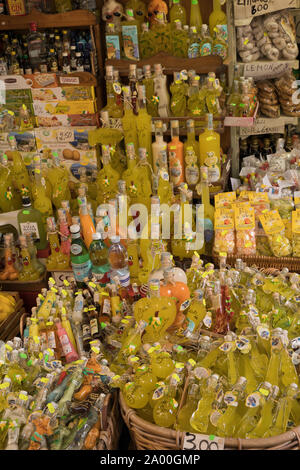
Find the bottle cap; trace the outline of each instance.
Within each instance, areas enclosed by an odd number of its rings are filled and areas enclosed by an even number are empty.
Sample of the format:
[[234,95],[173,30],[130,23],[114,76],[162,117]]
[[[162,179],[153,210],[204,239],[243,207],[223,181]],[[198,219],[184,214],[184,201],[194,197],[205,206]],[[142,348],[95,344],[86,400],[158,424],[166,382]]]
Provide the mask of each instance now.
[[81,52],[76,52],[76,57],[81,57]]
[[73,224],[70,228],[70,232],[74,234],[80,232],[80,226],[76,224],[74,226]]
[[177,120],[172,120],[171,123],[171,128],[178,128],[179,126],[179,121]]
[[27,197],[22,197],[22,203],[23,207],[30,207],[31,205],[31,200],[29,196],[25,196]]
[[102,238],[102,236],[100,232],[96,232],[92,234],[92,239],[95,240],[101,240]]

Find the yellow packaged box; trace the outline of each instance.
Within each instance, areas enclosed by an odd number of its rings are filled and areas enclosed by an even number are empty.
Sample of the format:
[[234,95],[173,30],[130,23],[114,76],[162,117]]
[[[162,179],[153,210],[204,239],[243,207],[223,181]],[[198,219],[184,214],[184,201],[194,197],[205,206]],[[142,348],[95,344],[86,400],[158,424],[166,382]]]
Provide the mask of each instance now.
[[292,240],[293,256],[298,257],[300,257],[300,209],[296,209],[296,210],[292,212]]
[[95,96],[94,87],[88,86],[64,86],[66,87],[44,88],[32,88],[31,92],[32,94],[32,99],[38,101],[44,101],[48,102],[57,101],[64,101],[62,100],[71,101],[77,101],[94,100]]
[[65,115],[70,115],[93,114],[96,112],[96,105],[95,101],[91,100],[83,101],[52,101],[48,102],[44,101],[39,101],[35,100],[37,101],[33,101],[33,106],[34,112],[36,116],[42,116]]

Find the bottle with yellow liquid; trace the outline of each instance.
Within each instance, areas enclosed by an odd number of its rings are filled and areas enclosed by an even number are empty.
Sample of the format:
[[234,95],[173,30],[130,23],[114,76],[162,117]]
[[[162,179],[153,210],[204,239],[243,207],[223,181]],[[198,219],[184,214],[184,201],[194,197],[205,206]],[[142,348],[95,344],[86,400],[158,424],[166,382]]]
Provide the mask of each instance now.
[[190,424],[193,429],[199,433],[206,433],[209,423],[209,418],[213,403],[216,399],[216,395],[218,387],[220,376],[217,374],[212,374],[207,380],[204,388],[202,394],[202,396],[198,403],[197,408],[191,416],[190,420]]
[[127,170],[124,171],[122,175],[122,180],[124,180],[126,184],[126,194],[127,192],[129,199],[130,197],[131,204],[134,204],[138,201],[136,200],[137,194],[137,187],[133,179],[133,171],[136,166],[137,163],[136,158],[135,145],[132,141],[126,145],[126,150],[128,162],[128,166]]
[[126,364],[129,356],[137,353],[137,352],[141,346],[142,342],[141,336],[145,329],[147,324],[144,320],[140,320],[136,326],[129,331],[126,337],[122,342],[122,346],[119,352],[114,361],[115,364]]
[[56,226],[55,217],[47,217],[47,228],[48,232],[47,233],[48,239],[50,244],[51,254],[47,259],[47,268],[49,271],[56,270],[64,270],[68,268],[70,263],[70,259],[68,255],[63,254],[61,251],[59,239]]
[[202,19],[200,7],[198,0],[191,0],[190,13],[190,26],[192,26],[196,27],[198,32],[202,31],[201,30],[202,23]]
[[146,96],[146,100],[147,112],[153,117],[158,117],[158,103],[155,96],[154,87],[154,81],[151,70],[151,65],[145,65],[144,68],[144,74],[143,85],[145,86]]
[[271,354],[266,375],[265,380],[270,383],[274,386],[279,386],[279,372],[281,368],[281,352],[283,347],[281,339],[281,332],[276,329],[272,331],[271,342]]
[[266,437],[268,432],[271,427],[273,422],[274,410],[276,406],[276,400],[280,392],[279,387],[273,386],[270,393],[263,393],[263,397],[260,398],[262,402],[261,407],[261,414],[257,424],[256,425],[253,430],[249,431],[246,435],[246,438],[253,439],[261,438]]
[[291,413],[293,402],[298,394],[299,390],[297,384],[291,383],[285,391],[283,396],[278,400],[277,407],[275,413],[275,420],[273,426],[265,433],[265,437],[276,436],[280,435],[286,432],[289,418]]
[[42,177],[39,169],[35,169],[35,187],[38,195],[36,199],[34,199],[33,205],[35,209],[36,209],[41,213],[42,219],[46,229],[47,223],[47,218],[53,216],[53,209],[51,199],[47,196],[46,191],[46,180]]
[[[137,122],[136,117],[133,111],[131,103],[131,92],[130,87],[126,86],[127,87],[123,87],[124,111],[124,115],[122,119],[122,125],[124,136],[125,147],[127,151],[127,149],[129,144],[133,144],[135,153],[137,153],[139,145],[138,143]],[[127,153],[127,163],[129,166],[129,157]]]
[[155,344],[146,351],[150,357],[150,363],[152,370],[153,374],[160,379],[164,380],[174,371],[175,367],[174,361],[172,360],[171,356],[168,352],[162,351],[160,343],[153,343]]
[[201,166],[206,166],[208,169],[208,182],[214,183],[220,180],[221,174],[220,144],[220,135],[213,130],[213,114],[207,114],[208,122],[207,127],[204,131],[199,138],[200,160]]
[[147,405],[149,398],[149,394],[144,390],[142,386],[137,384],[133,382],[127,382],[122,389],[122,392],[124,396],[125,401],[130,408],[138,409],[142,409]]
[[221,1],[219,0],[213,0],[213,10],[209,17],[209,23],[210,33],[212,37],[214,36],[215,28],[218,25],[227,25],[227,18],[226,13],[222,11],[221,6]]
[[247,408],[246,412],[240,421],[236,429],[235,435],[240,438],[244,438],[255,429],[261,416],[262,407],[265,405],[266,399],[270,394],[272,390],[272,385],[267,382],[263,382],[257,390],[247,396],[245,403]]
[[110,161],[110,147],[107,145],[102,145],[102,152],[103,168],[98,173],[97,179],[98,191],[97,204],[108,203],[109,199],[115,197],[118,191],[118,180],[120,179],[120,175],[112,167]]
[[186,402],[185,404],[178,413],[177,417],[177,421],[176,428],[177,429],[184,432],[189,432],[194,433],[194,429],[192,427],[190,423],[191,416],[196,410],[199,399],[199,395],[200,393],[198,385],[192,382],[189,386]]
[[[181,226],[182,234],[182,238],[179,238],[180,232],[174,234],[171,241],[172,252],[174,256],[180,257],[180,259],[187,258],[192,258],[194,251],[190,250],[190,245],[194,242],[195,237],[196,225],[194,215],[190,212],[190,216],[186,215],[191,208],[190,202],[192,198],[192,191],[189,191],[186,184],[182,183],[180,186],[180,202],[178,218],[177,227]],[[204,247],[202,250],[204,251]]]
[[13,163],[11,171],[12,178],[15,188],[19,191],[21,195],[27,196],[31,196],[31,184],[28,172],[24,163],[22,157],[20,153],[17,149],[17,145],[16,140],[14,136],[9,136],[9,141],[8,141],[11,151],[13,159]]
[[224,400],[227,405],[224,415],[223,413],[218,420],[216,434],[222,437],[230,437],[234,436],[239,420],[239,416],[241,408],[243,405],[242,401],[244,397],[247,380],[245,377],[240,377],[230,391],[225,393]]
[[180,20],[182,25],[186,25],[186,11],[185,6],[181,5],[180,0],[172,0],[173,5],[170,9],[169,13],[170,21],[172,29],[175,29],[176,20]]
[[153,409],[153,418],[156,425],[166,428],[169,428],[174,426],[176,422],[176,418],[178,409],[178,401],[176,400],[178,392],[178,383],[180,379],[177,374],[172,374],[170,379],[169,384],[165,389],[163,398],[156,403]]
[[61,163],[57,152],[53,152],[52,167],[48,171],[48,178],[52,186],[52,201],[54,205],[57,210],[62,207],[62,202],[66,200],[71,202],[71,195],[69,185],[69,174],[67,168],[63,165]]
[[[52,195],[52,186],[48,178],[47,173],[48,175],[48,170],[47,163],[42,163],[41,160],[41,156],[39,155],[35,155],[33,159],[34,161],[34,173],[40,175],[45,180],[46,196],[51,199]],[[34,200],[36,200],[38,196],[39,189],[40,179],[37,180],[38,186],[36,183],[36,179],[35,177],[32,183],[32,193]],[[37,173],[36,170],[40,170]]]
[[34,269],[33,265],[32,264],[30,254],[27,245],[26,237],[21,235],[20,235],[19,239],[21,248],[20,251],[20,255],[22,263],[22,270],[19,274],[19,280],[27,281],[31,281],[38,280],[40,277],[40,273]]
[[114,85],[113,66],[107,65],[106,68],[106,77],[105,75],[106,83],[107,104],[103,110],[103,111],[107,111],[109,113],[109,117],[112,118],[122,118],[123,114],[123,110],[122,109],[117,103],[115,98],[114,89]]
[[138,115],[136,120],[138,139],[139,148],[146,148],[147,154],[147,160],[150,165],[152,165],[152,123],[151,125],[152,120],[150,115],[148,114],[146,106],[146,89],[144,85],[140,85],[138,88],[138,102],[139,108]]
[[191,292],[192,292],[197,289],[200,278],[203,262],[200,258],[200,255],[196,252],[195,251],[192,257],[192,262],[190,267],[186,272],[187,280],[187,284]]
[[[139,160],[137,164],[134,168],[132,174],[132,180],[136,188],[136,202],[140,204],[144,204],[150,212],[150,200],[152,192],[152,169],[148,163],[147,152],[147,148],[139,148]],[[129,193],[130,196],[130,190]]]
[[6,154],[3,154],[1,158],[0,171],[0,210],[4,212],[8,212],[17,210],[21,208],[21,199],[20,195],[17,190],[14,186],[13,177],[12,173],[8,165],[8,158]]
[[186,319],[188,323],[187,327],[184,333],[186,335],[190,335],[197,331],[198,328],[201,327],[203,320],[207,313],[205,306],[204,292],[200,289],[194,291],[194,296],[189,307],[188,307],[186,315]]

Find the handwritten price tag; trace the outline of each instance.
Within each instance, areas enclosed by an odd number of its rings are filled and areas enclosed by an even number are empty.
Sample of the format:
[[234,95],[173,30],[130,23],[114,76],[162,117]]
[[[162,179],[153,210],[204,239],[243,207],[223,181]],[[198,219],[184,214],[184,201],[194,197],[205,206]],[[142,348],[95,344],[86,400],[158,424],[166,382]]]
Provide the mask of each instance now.
[[57,141],[61,143],[70,142],[74,141],[74,131],[69,129],[64,129],[62,130],[58,130],[57,133]]
[[224,445],[225,439],[223,438],[212,435],[195,434],[187,432],[185,435],[183,446],[183,450],[197,450],[201,451],[208,450],[224,450]]

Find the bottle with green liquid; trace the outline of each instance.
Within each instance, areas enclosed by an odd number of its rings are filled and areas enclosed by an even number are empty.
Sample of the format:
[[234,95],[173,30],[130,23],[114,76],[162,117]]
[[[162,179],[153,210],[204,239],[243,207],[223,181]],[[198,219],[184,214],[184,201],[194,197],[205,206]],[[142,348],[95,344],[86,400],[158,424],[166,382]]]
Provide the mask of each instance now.
[[186,11],[185,6],[181,5],[180,0],[172,0],[172,7],[170,8],[169,15],[171,26],[173,30],[176,28],[175,22],[177,20],[181,21],[181,24],[184,25],[186,24]]

